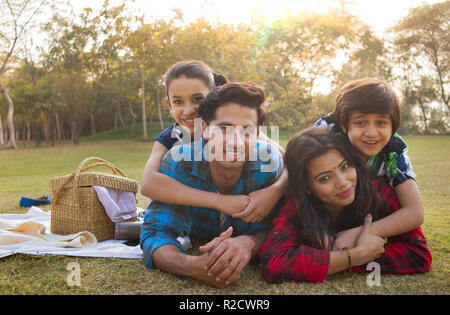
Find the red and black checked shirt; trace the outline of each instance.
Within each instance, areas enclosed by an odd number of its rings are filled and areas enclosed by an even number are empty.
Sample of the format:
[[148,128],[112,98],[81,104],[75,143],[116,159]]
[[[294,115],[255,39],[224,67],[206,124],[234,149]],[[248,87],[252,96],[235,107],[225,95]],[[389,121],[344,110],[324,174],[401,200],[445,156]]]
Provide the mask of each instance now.
[[[278,215],[272,222],[272,228],[265,243],[260,251],[263,277],[269,282],[298,281],[317,282],[326,280],[330,259],[330,251],[317,249],[301,244],[301,232],[295,221],[297,210],[294,202],[288,199],[282,207]],[[389,238],[385,248],[385,252],[377,261],[380,265],[382,273],[403,274],[429,271],[432,259],[427,246],[426,240],[420,227],[409,232]],[[373,182],[386,206],[387,215],[401,208],[394,190],[380,179],[373,180]],[[366,265],[351,268],[356,272],[366,272]]]

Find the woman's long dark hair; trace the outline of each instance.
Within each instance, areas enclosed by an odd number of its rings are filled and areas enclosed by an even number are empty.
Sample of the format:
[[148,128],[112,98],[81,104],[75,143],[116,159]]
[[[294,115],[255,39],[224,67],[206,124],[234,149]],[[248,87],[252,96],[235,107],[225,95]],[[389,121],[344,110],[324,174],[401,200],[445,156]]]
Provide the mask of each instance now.
[[[348,141],[329,130],[317,127],[311,127],[295,135],[288,143],[285,155],[285,162],[289,176],[289,194],[297,206],[298,212],[298,223],[302,232],[302,243],[317,248],[323,249],[327,238],[331,247],[336,237],[337,232],[358,226],[363,224],[366,214],[371,213],[375,220],[378,216],[378,212],[382,204],[380,198],[371,181],[369,173],[364,164]],[[331,226],[331,216],[324,206],[322,202],[313,195],[308,193],[308,162],[324,154],[330,150],[338,150],[351,166],[355,167],[357,172],[357,182],[355,192],[355,200],[349,205],[345,207],[341,215],[338,226]]]

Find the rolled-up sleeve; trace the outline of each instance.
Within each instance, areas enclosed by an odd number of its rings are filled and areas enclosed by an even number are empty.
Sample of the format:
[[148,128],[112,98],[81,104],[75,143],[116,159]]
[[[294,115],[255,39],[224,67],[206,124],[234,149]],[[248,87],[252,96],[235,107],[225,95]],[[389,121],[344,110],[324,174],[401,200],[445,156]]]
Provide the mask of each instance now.
[[152,262],[152,256],[154,251],[160,247],[166,245],[176,245],[184,254],[185,252],[181,244],[177,241],[177,237],[182,236],[183,232],[183,225],[179,215],[175,212],[179,209],[174,209],[176,206],[170,204],[166,204],[156,201],[152,201],[146,214],[142,226],[140,242],[143,252],[146,266],[153,269],[155,268]]
[[[160,202],[155,200],[152,200],[147,210],[141,230],[140,245],[143,251],[146,266],[153,269],[155,268],[152,261],[152,256],[155,250],[164,245],[176,245],[184,254],[185,251],[182,245],[177,241],[177,237],[184,236],[187,222],[187,207],[173,204]],[[183,148],[182,145],[174,148],[165,155],[161,162],[160,172],[177,180],[183,179],[185,177],[183,172],[175,161],[170,157],[170,152],[182,152]]]

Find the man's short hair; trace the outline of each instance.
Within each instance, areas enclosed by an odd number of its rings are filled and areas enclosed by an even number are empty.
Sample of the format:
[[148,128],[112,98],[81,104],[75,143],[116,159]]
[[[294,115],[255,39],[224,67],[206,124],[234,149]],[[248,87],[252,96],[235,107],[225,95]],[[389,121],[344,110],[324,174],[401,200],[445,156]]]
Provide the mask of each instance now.
[[252,82],[235,82],[231,83],[228,83],[219,87],[212,89],[205,99],[201,103],[198,111],[200,116],[208,126],[216,117],[216,110],[222,105],[226,103],[231,102],[257,110],[258,119],[257,123],[260,127],[264,122],[266,118],[266,112],[263,106],[265,99],[265,94],[263,90]]

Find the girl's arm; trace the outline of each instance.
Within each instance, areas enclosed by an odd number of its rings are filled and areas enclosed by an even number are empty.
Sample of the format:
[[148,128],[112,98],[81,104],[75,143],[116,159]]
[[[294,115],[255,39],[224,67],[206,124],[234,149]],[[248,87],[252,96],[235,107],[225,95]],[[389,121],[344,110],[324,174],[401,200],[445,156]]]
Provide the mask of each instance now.
[[232,214],[241,211],[247,206],[250,198],[244,195],[234,196],[223,195],[216,193],[208,192],[189,187],[166,175],[159,172],[161,160],[168,151],[166,147],[157,141],[154,144],[151,154],[144,170],[141,185],[141,194],[153,199],[163,202],[175,204],[209,208],[216,209],[227,214]]
[[250,201],[246,208],[241,212],[234,214],[233,217],[237,218],[249,223],[257,222],[263,220],[270,212],[274,207],[277,202],[282,198],[287,191],[288,179],[288,175],[286,167],[281,175],[275,183],[263,189],[255,191],[249,194]]
[[[284,196],[287,191],[288,181],[288,175],[286,167],[281,175],[275,183],[265,188],[249,193],[250,201],[246,208],[242,211],[233,215],[234,218],[240,219],[248,223],[258,222],[264,219],[271,211],[279,200]],[[259,140],[267,142],[275,146],[281,153],[283,157],[285,153],[285,149],[270,139],[263,132],[259,132]]]

